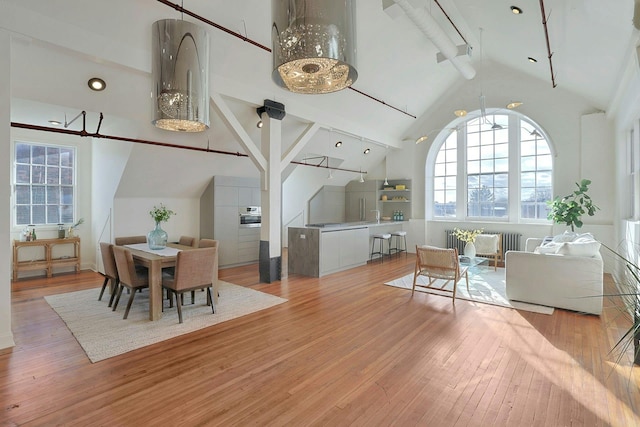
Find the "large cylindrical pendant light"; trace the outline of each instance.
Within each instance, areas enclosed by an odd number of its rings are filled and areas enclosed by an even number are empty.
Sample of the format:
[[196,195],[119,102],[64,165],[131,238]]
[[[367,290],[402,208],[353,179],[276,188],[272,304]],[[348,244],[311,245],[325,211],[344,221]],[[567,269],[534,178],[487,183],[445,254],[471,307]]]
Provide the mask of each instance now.
[[351,86],[357,80],[356,56],[355,0],[272,0],[272,30],[273,68],[272,77],[276,84],[293,92],[307,94],[331,93]]
[[156,127],[172,131],[197,132],[206,130],[209,126],[209,92],[208,87],[209,75],[208,71],[209,57],[209,36],[207,32],[195,24],[181,20],[168,19],[155,22],[153,26],[152,59],[154,114],[153,123]]

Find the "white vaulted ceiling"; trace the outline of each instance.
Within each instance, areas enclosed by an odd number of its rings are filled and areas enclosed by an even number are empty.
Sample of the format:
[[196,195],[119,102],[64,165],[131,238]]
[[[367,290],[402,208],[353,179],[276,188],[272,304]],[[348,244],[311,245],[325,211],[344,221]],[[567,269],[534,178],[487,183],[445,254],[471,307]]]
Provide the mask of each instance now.
[[[210,90],[222,94],[252,137],[259,141],[255,108],[268,98],[285,104],[292,136],[308,122],[316,122],[354,137],[323,130],[314,140],[326,138],[328,148],[338,139],[365,139],[400,148],[415,131],[421,119],[450,89],[466,79],[448,61],[436,62],[437,47],[403,14],[394,19],[383,10],[383,0],[357,0],[357,66],[359,77],[353,88],[329,95],[297,95],[277,87],[271,80],[272,54],[153,0],[0,0],[0,26],[12,33],[12,121],[46,126],[49,119],[65,120],[84,110],[88,112],[88,131],[95,129],[99,111],[106,115],[100,133],[123,134],[130,137],[204,146],[213,141],[221,147],[237,149],[232,137],[212,111],[212,128],[198,138],[159,131],[150,124],[151,116],[151,26],[154,21],[170,18],[187,19],[205,27],[211,36]],[[585,98],[595,110],[607,110],[613,102],[625,55],[634,36],[632,0],[545,0],[553,64],[558,87]],[[438,6],[438,2],[473,49],[473,56],[461,58],[477,69],[476,80],[481,77],[483,60],[552,85],[539,0],[438,0],[410,0],[421,13],[429,13],[456,46],[464,42]],[[184,0],[184,8],[270,48],[271,2],[266,0]],[[86,80],[97,75],[107,81],[107,91],[96,93],[87,89]],[[366,161],[379,162],[385,155],[380,149]],[[520,6],[525,13],[517,16],[511,13],[510,5]],[[304,153],[333,155],[320,149],[308,149]],[[359,157],[360,147],[354,143],[352,157]],[[533,65],[527,59],[530,55],[539,61]],[[482,37],[482,62],[480,56],[480,33]]]

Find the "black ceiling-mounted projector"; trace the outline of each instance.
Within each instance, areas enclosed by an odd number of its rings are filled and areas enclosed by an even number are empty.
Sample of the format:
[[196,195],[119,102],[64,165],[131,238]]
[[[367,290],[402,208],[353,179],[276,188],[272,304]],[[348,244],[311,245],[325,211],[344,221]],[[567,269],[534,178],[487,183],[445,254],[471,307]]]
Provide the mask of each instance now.
[[276,102],[271,100],[265,99],[264,102],[264,106],[256,108],[256,110],[259,117],[262,117],[262,113],[266,112],[271,119],[281,120],[286,116],[284,104]]

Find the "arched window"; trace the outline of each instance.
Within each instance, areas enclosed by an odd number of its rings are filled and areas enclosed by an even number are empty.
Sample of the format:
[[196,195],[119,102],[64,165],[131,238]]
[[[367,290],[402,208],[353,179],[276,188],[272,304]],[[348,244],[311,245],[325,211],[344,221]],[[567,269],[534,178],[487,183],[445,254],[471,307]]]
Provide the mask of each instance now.
[[488,220],[518,222],[522,221],[533,222],[547,220],[547,203],[552,197],[552,177],[553,165],[551,148],[540,128],[524,116],[510,112],[483,116],[467,117],[465,121],[455,122],[437,138],[430,150],[427,163],[427,188],[429,193],[425,199],[432,201],[430,213],[433,219]]

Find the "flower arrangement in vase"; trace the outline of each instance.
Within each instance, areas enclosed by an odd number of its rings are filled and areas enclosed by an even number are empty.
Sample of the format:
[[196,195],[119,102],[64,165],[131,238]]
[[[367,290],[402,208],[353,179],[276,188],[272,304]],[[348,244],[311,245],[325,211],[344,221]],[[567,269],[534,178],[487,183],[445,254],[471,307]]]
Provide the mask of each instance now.
[[74,237],[74,233],[76,228],[80,225],[84,223],[84,219],[82,218],[80,218],[77,222],[68,228],[67,237]]
[[467,230],[463,230],[455,228],[453,233],[455,237],[464,242],[465,242],[464,255],[471,258],[475,257],[476,251],[474,243],[476,239],[476,237],[484,231],[484,229]]
[[147,234],[147,242],[150,249],[155,250],[165,249],[168,238],[168,234],[161,227],[161,223],[168,221],[171,216],[176,214],[175,212],[167,208],[161,203],[159,207],[154,205],[153,209],[149,213],[155,222],[155,228]]

